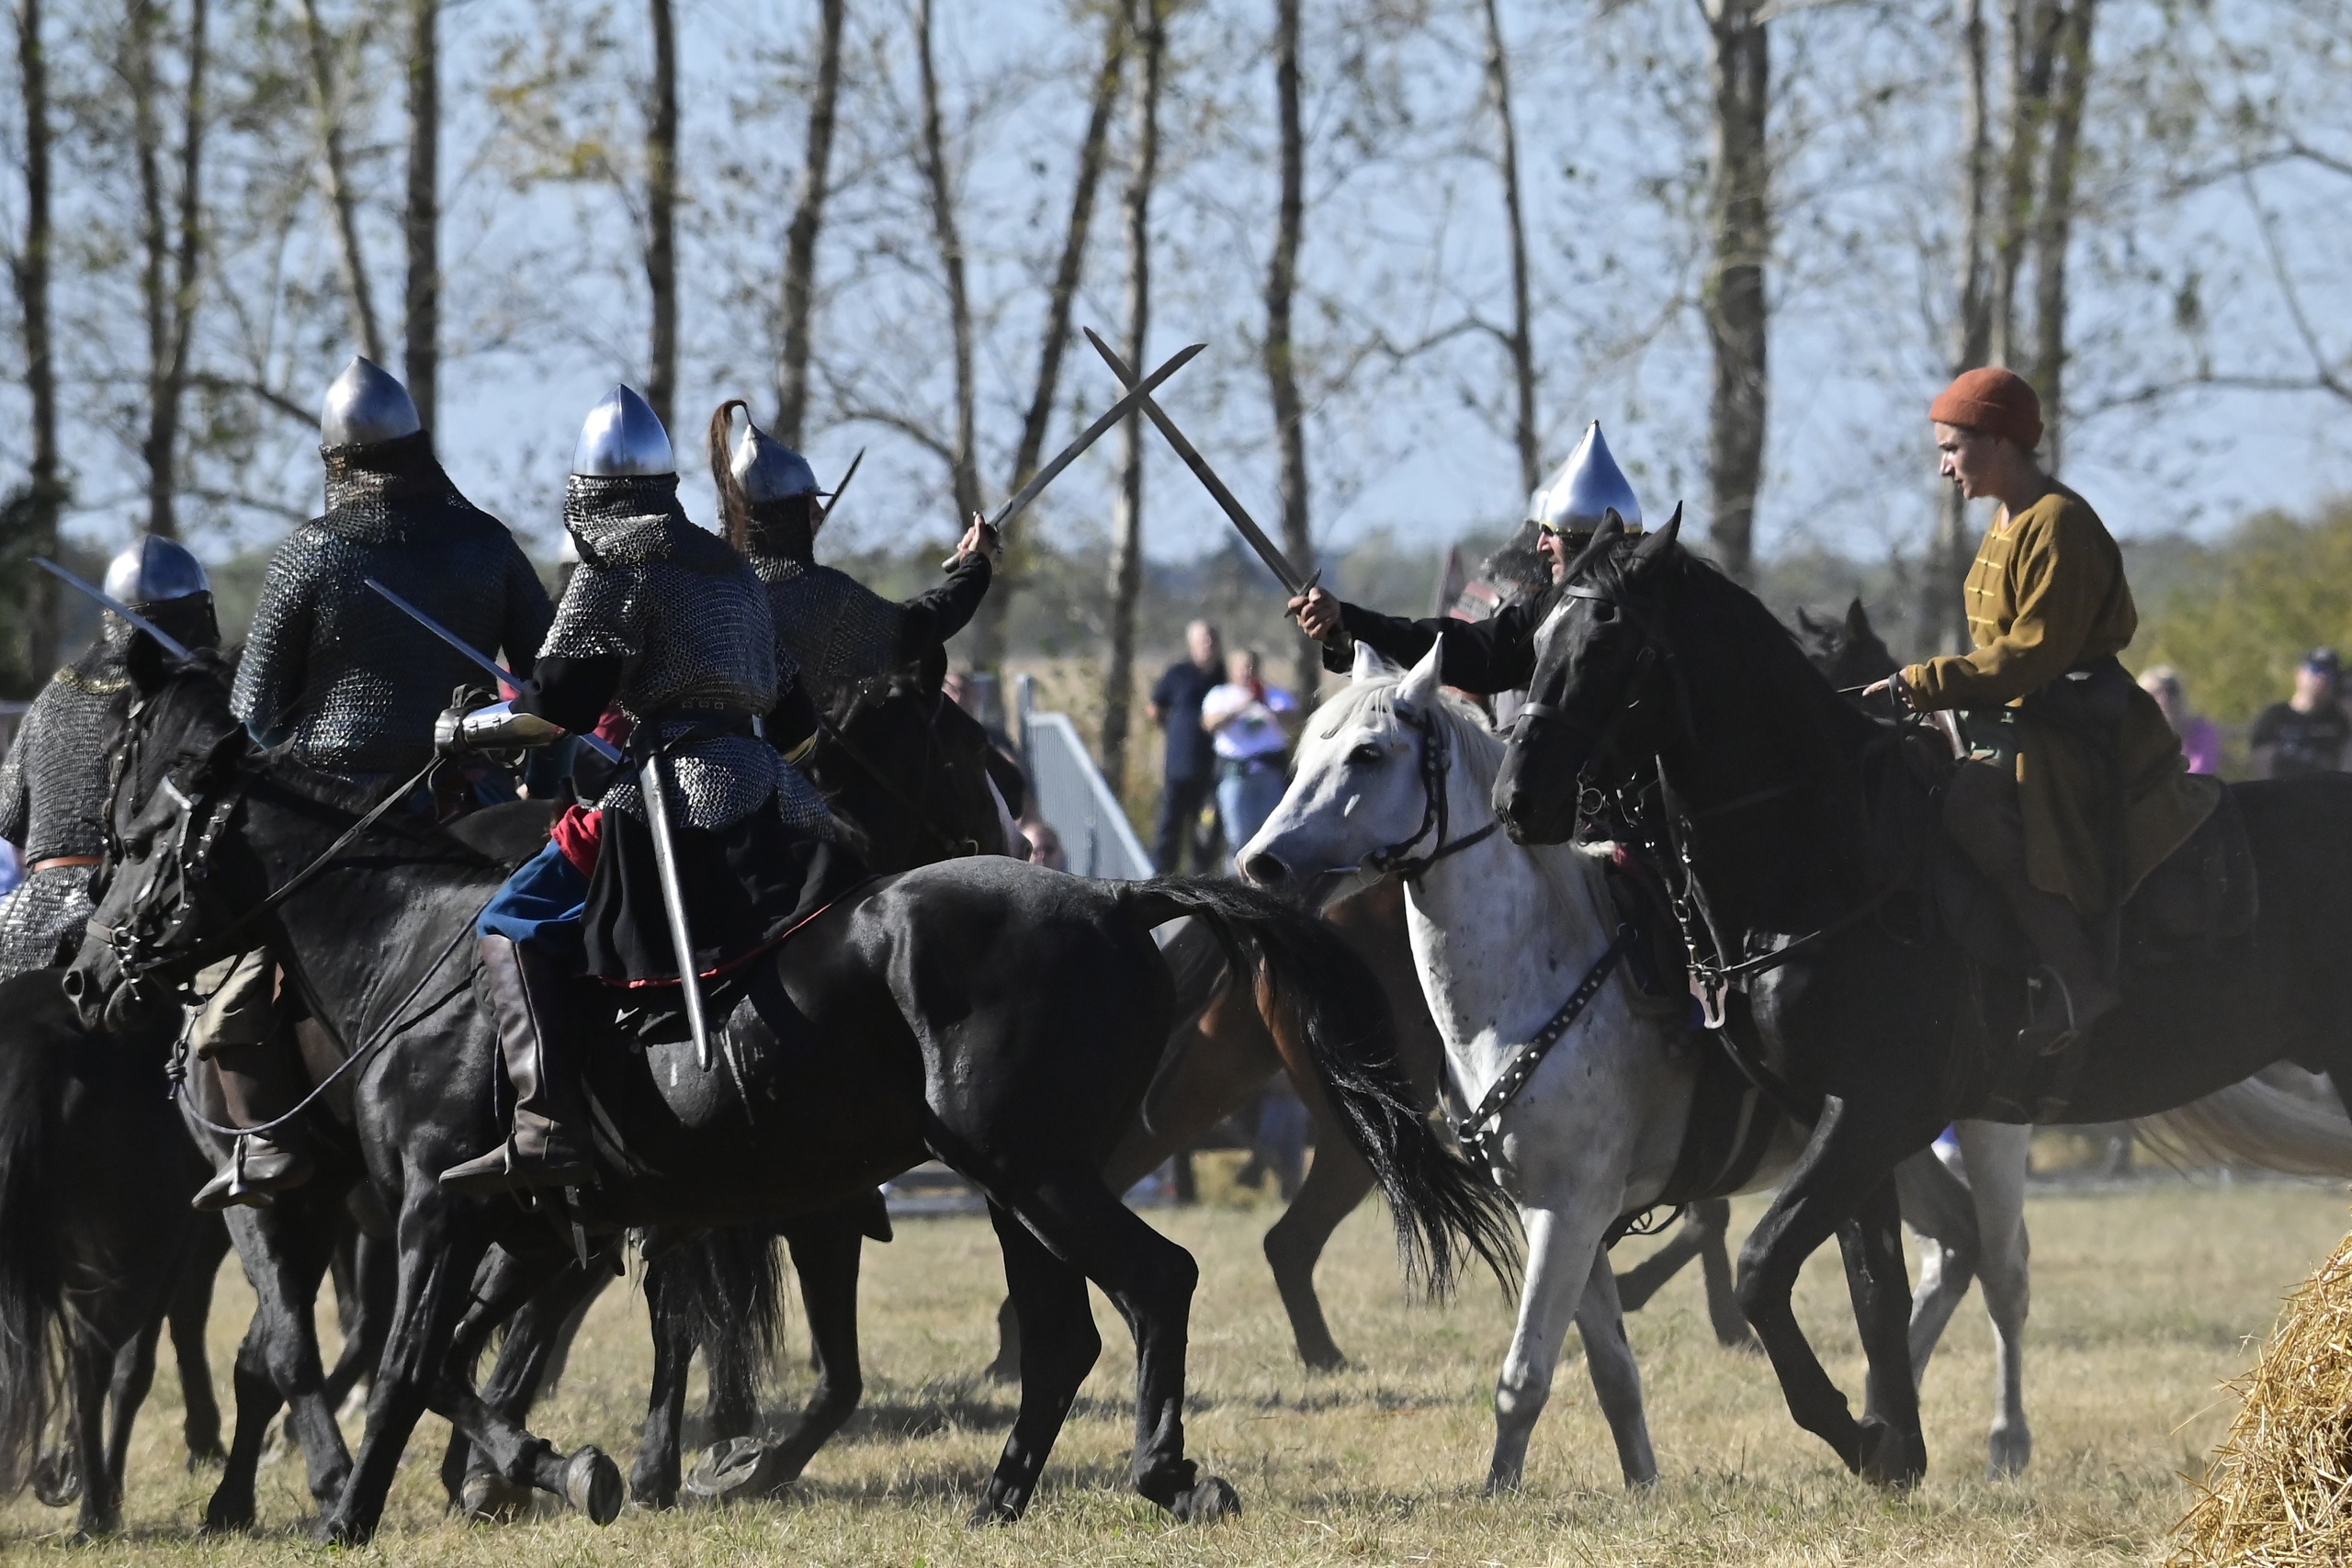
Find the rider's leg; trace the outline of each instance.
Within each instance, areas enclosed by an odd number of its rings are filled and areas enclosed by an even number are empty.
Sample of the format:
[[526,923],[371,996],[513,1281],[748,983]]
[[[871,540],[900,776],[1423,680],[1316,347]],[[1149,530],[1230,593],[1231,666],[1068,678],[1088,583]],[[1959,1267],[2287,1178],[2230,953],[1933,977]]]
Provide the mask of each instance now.
[[209,998],[193,1022],[194,1049],[215,1066],[231,1122],[241,1128],[269,1128],[246,1133],[236,1140],[229,1158],[192,1201],[198,1210],[214,1211],[239,1204],[266,1205],[272,1193],[299,1186],[311,1178],[312,1167],[298,1121],[275,1127],[267,1125],[294,1112],[308,1089],[308,1077],[277,1008],[277,969],[266,950],[222,961],[198,976],[198,990]]
[[440,1184],[453,1190],[486,1192],[533,1187],[585,1185],[594,1181],[576,1077],[567,1056],[575,1025],[564,1004],[581,964],[580,947],[587,880],[553,842],[514,874],[485,908],[478,925],[481,958],[495,1007],[503,1067],[516,1096],[510,1135],[499,1147],[441,1173]]
[[2040,987],[2032,1013],[2018,1038],[2022,1058],[2061,1051],[2120,1000],[2103,943],[2093,936],[2070,899],[2032,886],[2028,874],[2017,781],[2006,764],[1973,760],[1958,768],[1947,794],[1943,814],[1946,829],[1984,873],[1999,886],[2043,964],[2059,984]]

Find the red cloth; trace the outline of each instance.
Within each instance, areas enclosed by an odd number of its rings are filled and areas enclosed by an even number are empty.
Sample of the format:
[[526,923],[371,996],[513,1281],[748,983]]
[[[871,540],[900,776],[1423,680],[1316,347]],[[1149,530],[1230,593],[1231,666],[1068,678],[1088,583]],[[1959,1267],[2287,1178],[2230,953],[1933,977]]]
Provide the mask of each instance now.
[[592,877],[600,853],[603,829],[601,811],[588,809],[575,805],[559,816],[551,826],[550,838],[569,863],[584,877]]
[[2044,428],[2037,393],[2024,378],[2007,367],[1988,367],[1962,373],[1930,406],[1930,421],[2008,438],[2030,452],[2040,445]]

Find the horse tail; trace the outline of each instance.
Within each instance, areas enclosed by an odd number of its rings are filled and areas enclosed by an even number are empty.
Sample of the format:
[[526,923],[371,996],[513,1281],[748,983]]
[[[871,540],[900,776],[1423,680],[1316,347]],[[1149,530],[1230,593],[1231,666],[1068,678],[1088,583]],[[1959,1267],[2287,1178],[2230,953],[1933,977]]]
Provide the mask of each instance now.
[[2164,1158],[2183,1165],[2238,1164],[2290,1175],[2341,1178],[2352,1175],[2352,1122],[2327,1080],[2290,1067],[2277,1066],[2170,1111],[2133,1122],[2134,1132]]
[[1438,1137],[1396,1054],[1392,1019],[1384,991],[1365,964],[1327,923],[1244,885],[1202,878],[1163,878],[1118,886],[1123,908],[1148,929],[1181,916],[1194,916],[1224,944],[1236,974],[1249,973],[1254,953],[1259,1006],[1287,1066],[1299,1080],[1319,1085],[1349,1140],[1371,1168],[1390,1207],[1406,1276],[1439,1298],[1452,1291],[1466,1257],[1481,1260],[1507,1284],[1518,1269],[1518,1249],[1506,1198],[1486,1175]]
[[773,1227],[739,1226],[707,1230],[660,1260],[666,1275],[662,1298],[666,1327],[684,1328],[705,1352],[707,1374],[715,1399],[724,1396],[754,1405],[775,1364],[783,1314],[782,1265]]
[[[58,1073],[80,1030],[73,1024],[54,971],[41,971],[0,988],[0,1016],[18,1020],[0,1047],[0,1495],[13,1495],[25,1485],[62,1383],[62,1293],[51,1150],[57,1133]],[[28,990],[44,984],[51,994],[51,1005],[24,1007]]]

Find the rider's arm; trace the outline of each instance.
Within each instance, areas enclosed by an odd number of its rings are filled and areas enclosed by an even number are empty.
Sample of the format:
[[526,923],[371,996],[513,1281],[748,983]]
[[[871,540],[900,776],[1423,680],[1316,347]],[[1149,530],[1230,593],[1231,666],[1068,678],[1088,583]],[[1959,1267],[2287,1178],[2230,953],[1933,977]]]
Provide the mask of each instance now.
[[2120,558],[2096,515],[2061,492],[2054,492],[2021,514],[2012,544],[2010,580],[2017,585],[2007,627],[1989,642],[1967,653],[1937,657],[1901,672],[1914,706],[1923,709],[1996,706],[2024,696],[2063,675],[2077,662],[2117,584]]
[[514,710],[537,715],[574,734],[594,730],[617,688],[628,665],[627,656],[613,652],[575,656],[548,655],[541,659],[513,704]]
[[943,645],[968,623],[987,593],[992,576],[992,565],[985,553],[978,550],[958,555],[950,564],[945,582],[903,603],[899,653],[909,662]]
[[23,762],[40,718],[38,702],[23,716],[5,760],[0,760],[0,838],[23,850],[29,829],[30,805],[29,791]]
[[1541,619],[1533,602],[1514,598],[1487,621],[1472,622],[1444,616],[1413,620],[1380,615],[1351,604],[1341,604],[1342,629],[1408,669],[1425,656],[1433,643],[1443,643],[1439,668],[1443,683],[1480,695],[1524,688],[1532,678],[1533,663],[1533,634]]
[[509,671],[527,677],[554,616],[554,606],[530,561],[510,542],[504,611],[501,642]]

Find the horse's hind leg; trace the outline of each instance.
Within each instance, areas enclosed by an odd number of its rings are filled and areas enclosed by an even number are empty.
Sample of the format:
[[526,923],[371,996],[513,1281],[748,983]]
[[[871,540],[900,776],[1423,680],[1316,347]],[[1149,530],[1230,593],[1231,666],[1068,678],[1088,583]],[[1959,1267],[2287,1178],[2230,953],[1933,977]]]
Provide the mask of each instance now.
[[168,1314],[169,1330],[183,1395],[183,1427],[188,1470],[225,1462],[227,1456],[221,1441],[221,1415],[211,1381],[206,1335],[219,1268],[229,1248],[229,1232],[217,1216],[206,1216],[199,1224],[175,1286]]
[[203,1527],[209,1531],[248,1529],[255,1520],[256,1506],[254,1490],[262,1447],[270,1423],[285,1401],[269,1368],[265,1338],[267,1331],[264,1314],[257,1309],[232,1362],[232,1391],[237,1421],[223,1472],[207,1506]]
[[1001,1247],[1010,1300],[1020,1322],[1021,1399],[1015,1423],[981,1503],[970,1520],[975,1525],[1015,1520],[1026,1508],[1046,1458],[1080,1386],[1101,1350],[1101,1341],[1094,1325],[1084,1275],[1049,1251],[1013,1215],[991,1199],[989,1213]]
[[335,1366],[327,1372],[322,1393],[331,1407],[339,1410],[364,1381],[371,1377],[380,1357],[396,1290],[398,1264],[396,1247],[389,1237],[373,1236],[356,1225],[339,1241],[334,1272],[339,1316],[344,1340]]
[[[483,1407],[496,1418],[516,1427],[524,1426],[534,1404],[555,1382],[561,1360],[583,1314],[613,1276],[599,1260],[583,1273],[575,1260],[567,1260],[553,1277],[535,1290],[507,1322],[507,1331],[490,1377],[479,1392]],[[464,1428],[453,1427],[441,1476],[451,1509],[469,1517],[493,1518],[510,1515],[528,1505],[533,1483],[503,1475]],[[459,1344],[469,1331],[461,1324]]]
[[[107,1402],[110,1418],[102,1474],[95,1479],[95,1485],[105,1493],[107,1516],[119,1522],[130,1441],[136,1416],[151,1388],[163,1326],[161,1311],[125,1343],[115,1356]],[[92,1483],[85,1483],[84,1502],[85,1517],[94,1495]]]
[[86,1327],[74,1334],[67,1353],[72,1402],[69,1418],[72,1425],[74,1456],[80,1484],[79,1530],[87,1536],[111,1533],[119,1525],[119,1493],[112,1487],[107,1474],[105,1433],[107,1398],[115,1370],[115,1354]]
[[1577,1312],[1577,1322],[1586,1350],[1588,1370],[1600,1407],[1610,1425],[1628,1486],[1652,1485],[1657,1481],[1657,1468],[1646,1422],[1639,1371],[1625,1332],[1623,1313],[1616,1293],[1616,1280],[1605,1249],[1596,1249],[1589,1281]]
[[1330,1335],[1313,1278],[1321,1252],[1339,1225],[1359,1205],[1373,1188],[1373,1175],[1331,1117],[1318,1113],[1315,1128],[1315,1156],[1305,1180],[1283,1213],[1264,1236],[1263,1248],[1295,1335],[1299,1359],[1312,1370],[1329,1371],[1343,1369],[1348,1362]]
[[1979,1269],[1985,1307],[1993,1326],[1996,1360],[1996,1414],[1988,1438],[1988,1473],[1996,1479],[2022,1473],[2030,1462],[2033,1444],[2023,1400],[2023,1338],[2030,1303],[2030,1243],[2024,1218],[2024,1189],[2032,1128],[2029,1126],[1968,1122],[1960,1124],[1962,1145],[1969,1173],[1981,1249]]
[[800,1283],[819,1379],[792,1431],[777,1447],[772,1486],[788,1484],[854,1413],[862,1397],[863,1386],[858,1339],[857,1292],[865,1233],[855,1211],[828,1211],[798,1218],[783,1228]]
[[691,1362],[696,1348],[695,1335],[674,1300],[678,1254],[675,1250],[651,1259],[647,1266],[644,1287],[654,1348],[654,1365],[639,1454],[628,1481],[631,1499],[644,1508],[668,1508],[676,1506],[681,1478],[684,1416]]

